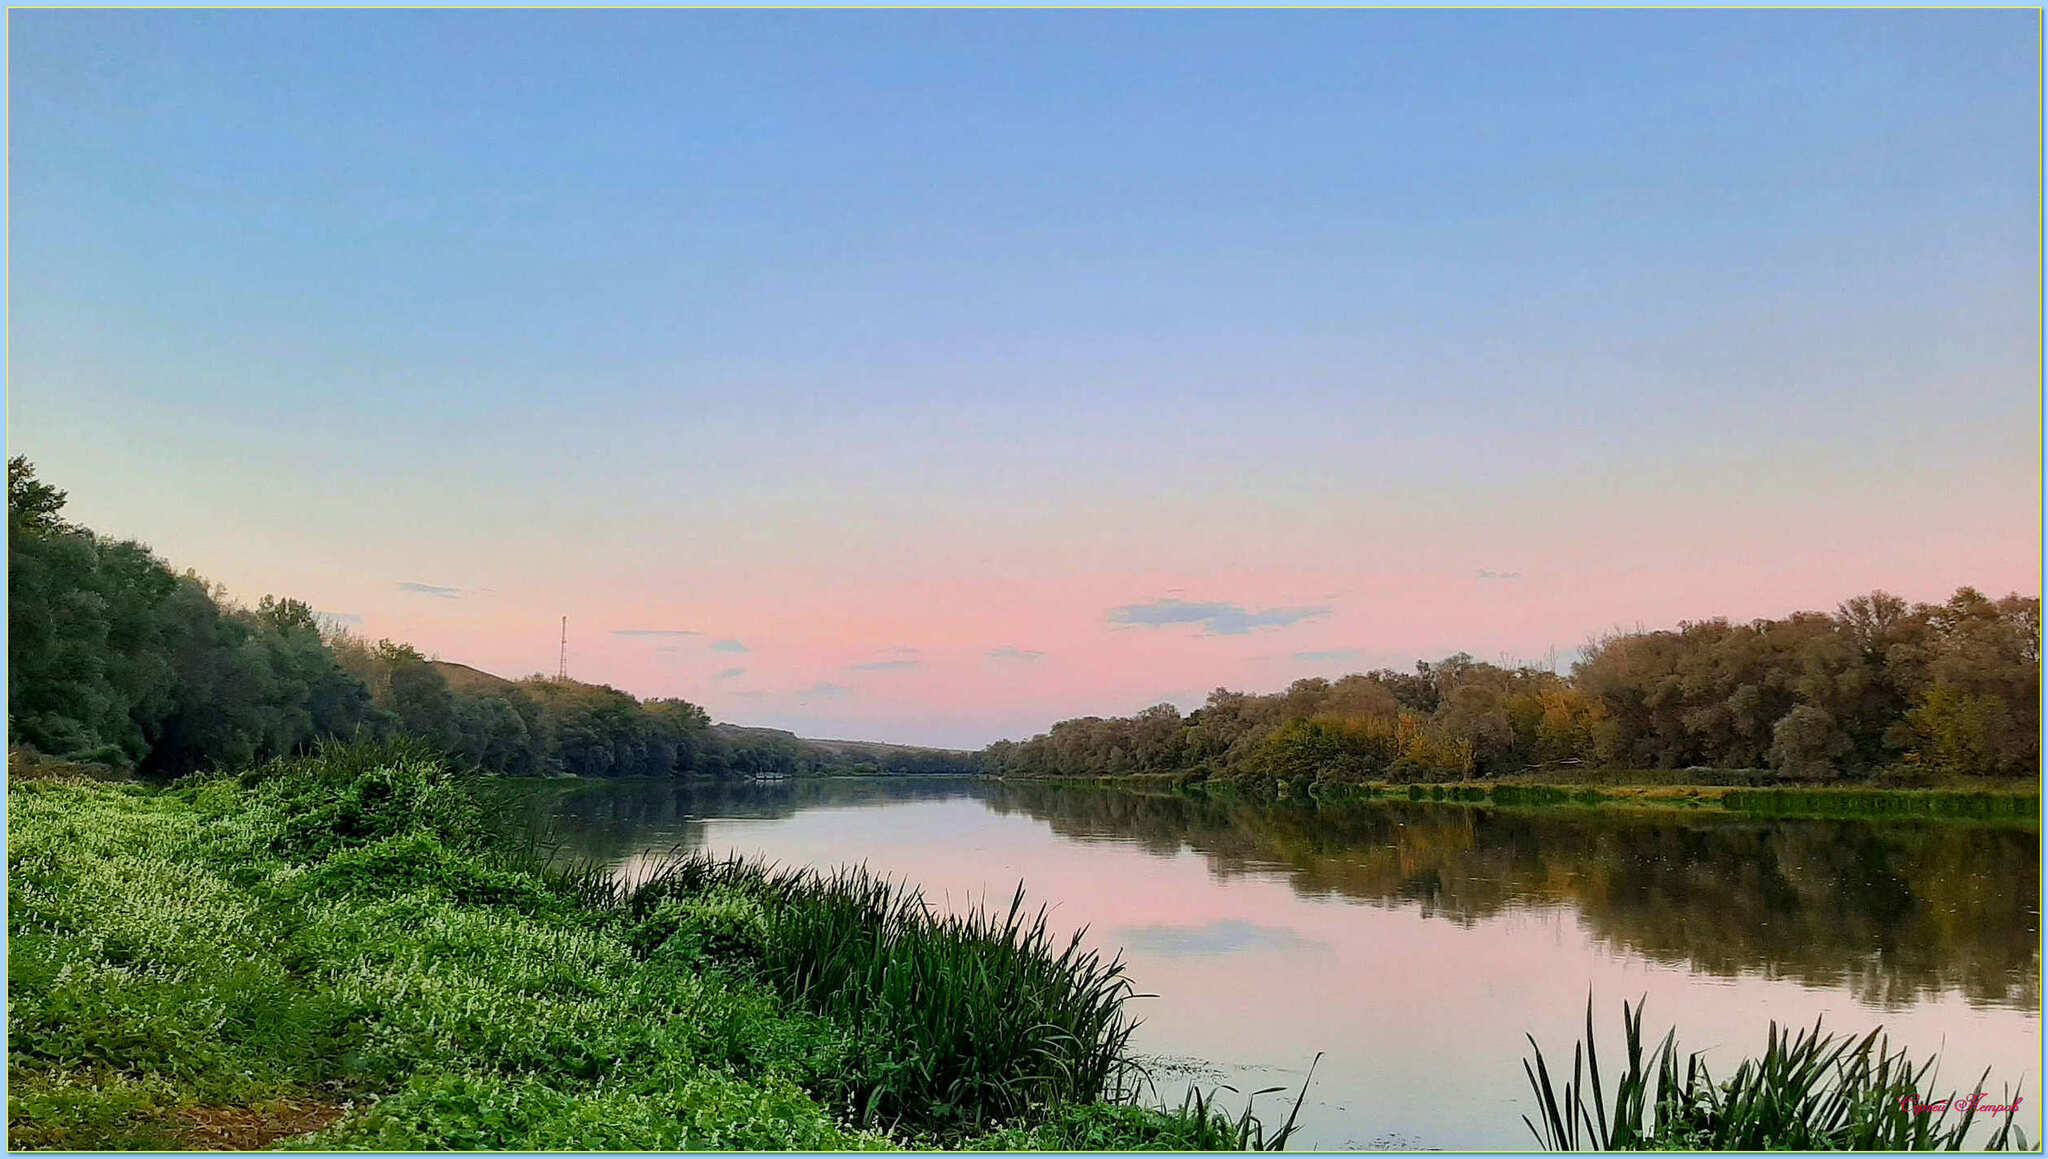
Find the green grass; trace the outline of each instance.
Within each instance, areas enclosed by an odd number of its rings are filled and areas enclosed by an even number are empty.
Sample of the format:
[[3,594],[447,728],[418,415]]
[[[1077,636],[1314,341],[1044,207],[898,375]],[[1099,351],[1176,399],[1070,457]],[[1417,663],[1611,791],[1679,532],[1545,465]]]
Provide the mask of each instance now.
[[[1958,1111],[1922,1109],[1915,1104],[1954,1100],[1937,1094],[1936,1059],[1914,1066],[1904,1050],[1893,1052],[1875,1030],[1860,1038],[1824,1033],[1818,1020],[1811,1029],[1794,1031],[1771,1024],[1764,1054],[1741,1063],[1727,1081],[1715,1083],[1698,1053],[1681,1060],[1673,1031],[1651,1052],[1644,1051],[1641,1004],[1623,1007],[1623,1067],[1610,1096],[1603,1087],[1590,998],[1584,1040],[1574,1047],[1570,1076],[1560,1091],[1539,1045],[1530,1037],[1533,1059],[1523,1066],[1538,1108],[1536,1119],[1523,1119],[1545,1150],[1956,1150],[1965,1146],[1976,1118],[1974,1105]],[[2027,1140],[2014,1124],[2015,1101],[2008,1094],[2003,1115],[1975,1150],[2026,1149]],[[1985,1091],[1988,1071],[1972,1090]]]
[[1127,1101],[1122,968],[1047,936],[1041,917],[1023,908],[949,919],[858,871],[819,878],[727,863],[679,862],[649,885],[622,892],[587,874],[540,872],[531,857],[492,839],[497,822],[464,780],[415,747],[337,746],[316,757],[162,789],[56,777],[9,785],[9,1145],[19,1148],[106,1149],[283,1146],[394,1149],[865,1149],[919,1146],[1183,1148],[1271,1143],[1263,1126],[1206,1104],[1159,1111]]
[[1711,783],[1687,783],[1669,778],[1640,784],[1613,782],[1582,784],[1519,779],[1471,783],[1316,785],[1316,797],[1336,802],[1400,799],[1416,802],[1525,808],[1590,807],[1722,812],[1757,816],[1871,819],[1923,819],[2024,826],[2036,825],[2040,817],[2039,791],[2023,787],[1908,789],[1904,788],[1810,787],[1743,788]]
[[1777,788],[1728,791],[1720,800],[1724,809],[1760,815],[1843,816],[1867,818],[1927,818],[2001,821],[2038,821],[2040,813],[2039,793],[1935,790],[1888,790],[1840,788],[1797,789]]

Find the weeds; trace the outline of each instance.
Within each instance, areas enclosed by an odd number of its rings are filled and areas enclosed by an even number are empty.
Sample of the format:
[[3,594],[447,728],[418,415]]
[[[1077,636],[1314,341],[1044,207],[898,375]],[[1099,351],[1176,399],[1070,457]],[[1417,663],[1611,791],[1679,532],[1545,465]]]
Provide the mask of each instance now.
[[[1973,1104],[1956,1115],[1914,1108],[1921,1093],[1934,1090],[1936,1059],[1914,1067],[1904,1049],[1894,1053],[1876,1030],[1860,1038],[1824,1033],[1818,1020],[1811,1029],[1795,1031],[1771,1025],[1764,1055],[1742,1062],[1728,1080],[1716,1084],[1697,1052],[1681,1061],[1673,1030],[1648,1054],[1642,1039],[1642,1004],[1623,1006],[1624,1067],[1609,1098],[1604,1090],[1589,998],[1584,1041],[1574,1046],[1570,1078],[1559,1092],[1540,1047],[1529,1037],[1534,1058],[1523,1066],[1538,1107],[1537,1119],[1523,1118],[1543,1149],[1555,1151],[1604,1150],[1956,1150],[1964,1146],[1976,1114]],[[2027,1141],[2015,1124],[2011,1098],[2002,1118],[1981,1147],[1986,1150],[2026,1149]]]
[[[1271,1134],[1252,1110],[1258,1097],[1284,1091],[1282,1087],[1265,1088],[1249,1095],[1244,1110],[1234,1118],[1220,1108],[1214,1091],[1190,1090],[1176,1112],[1164,1112],[1132,1104],[1086,1104],[1061,1108],[1032,1127],[998,1130],[968,1141],[968,1150],[1046,1150],[1091,1151],[1161,1150],[1184,1151],[1282,1151],[1295,1133],[1299,1110],[1315,1068],[1314,1063],[1286,1119]],[[1219,1088],[1237,1095],[1236,1088],[1225,1085]]]
[[675,858],[650,880],[625,886],[594,865],[538,869],[548,850],[499,839],[471,784],[422,751],[403,745],[337,745],[241,774],[192,777],[167,790],[66,779],[16,782],[9,793],[9,1143],[16,1147],[167,1149],[264,1144],[395,1149],[862,1149],[910,1145],[1183,1148],[1284,1143],[1248,1113],[1228,1119],[1207,1099],[1174,1111],[1127,1102],[1123,966],[1049,934],[1043,913],[1022,905],[955,918],[933,914],[917,895],[857,869],[827,876],[703,858]]

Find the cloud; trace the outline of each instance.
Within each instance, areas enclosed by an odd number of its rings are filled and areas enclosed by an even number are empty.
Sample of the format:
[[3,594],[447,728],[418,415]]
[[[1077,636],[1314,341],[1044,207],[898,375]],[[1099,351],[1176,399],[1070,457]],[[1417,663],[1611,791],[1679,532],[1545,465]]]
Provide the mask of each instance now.
[[460,598],[462,589],[455,587],[435,585],[411,581],[400,581],[395,585],[400,591],[449,599]]
[[810,699],[836,697],[851,694],[854,690],[849,686],[820,681],[808,688],[800,690],[796,695],[801,699]]
[[728,638],[716,641],[709,646],[711,651],[722,653],[749,653],[750,649],[737,640]]
[[1158,599],[1149,603],[1125,605],[1109,609],[1108,620],[1116,624],[1156,627],[1176,624],[1197,623],[1205,626],[1205,635],[1239,635],[1258,628],[1290,626],[1305,620],[1330,614],[1330,607],[1271,608],[1254,611],[1235,604],[1211,602],[1192,602],[1176,599]]
[[1300,651],[1292,654],[1293,659],[1300,661],[1318,662],[1327,661],[1349,661],[1361,659],[1365,653],[1360,648],[1338,648],[1326,650]]
[[1023,649],[1010,645],[1002,645],[988,650],[986,654],[987,659],[997,661],[1034,662],[1047,655],[1043,651]]
[[1521,579],[1521,573],[1496,571],[1482,568],[1476,572],[1476,578],[1480,580],[1509,581],[1515,581]]
[[918,667],[922,661],[915,659],[895,659],[852,664],[848,666],[849,670],[862,671],[898,670]]
[[713,676],[713,680],[726,680],[735,679],[745,674],[746,670],[744,667],[732,667],[721,670]]
[[615,636],[634,638],[659,638],[666,639],[699,636],[703,633],[693,630],[663,629],[639,629],[615,629],[610,633]]

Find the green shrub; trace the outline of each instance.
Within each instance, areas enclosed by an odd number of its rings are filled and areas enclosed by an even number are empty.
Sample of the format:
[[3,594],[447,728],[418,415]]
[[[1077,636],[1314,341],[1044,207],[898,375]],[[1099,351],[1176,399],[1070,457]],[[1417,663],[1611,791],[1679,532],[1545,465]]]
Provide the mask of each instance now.
[[532,874],[492,863],[488,858],[451,849],[439,835],[420,828],[398,835],[382,838],[363,846],[339,850],[310,868],[299,880],[299,887],[314,896],[368,897],[425,891],[463,905],[508,905],[530,913],[564,913],[569,904]]
[[[341,849],[413,831],[429,832],[456,848],[477,849],[490,840],[483,809],[471,785],[472,777],[451,771],[435,750],[408,737],[389,741],[329,742],[310,756],[279,759],[237,778],[252,794],[249,802],[276,812],[282,826],[271,841],[274,852],[296,863],[315,862]],[[188,778],[195,803],[205,803],[215,778]]]
[[757,898],[727,892],[689,901],[668,896],[632,927],[627,937],[637,952],[647,955],[661,954],[686,963],[713,965],[760,962],[765,956],[770,932],[767,911]]

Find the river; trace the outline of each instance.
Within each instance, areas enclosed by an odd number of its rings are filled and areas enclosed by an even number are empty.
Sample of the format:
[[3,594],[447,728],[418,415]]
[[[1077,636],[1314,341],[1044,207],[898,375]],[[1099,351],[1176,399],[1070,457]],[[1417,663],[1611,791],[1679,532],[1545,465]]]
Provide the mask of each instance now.
[[[1677,1025],[1680,1044],[1723,1072],[1762,1047],[1769,1022],[1862,1031],[1879,1025],[1918,1057],[1941,1052],[1941,1096],[1992,1068],[1991,1096],[2018,1082],[2030,1141],[2040,1120],[2039,837],[2036,829],[1935,822],[1751,819],[1723,815],[1576,809],[1489,809],[1421,803],[1250,806],[1092,787],[943,778],[853,778],[729,784],[551,783],[535,800],[569,850],[631,877],[677,847],[823,867],[858,862],[920,886],[935,905],[957,908],[988,898],[1004,903],[1020,880],[1063,930],[1085,927],[1091,943],[1123,953],[1138,988],[1136,1049],[1153,1060],[1161,1097],[1177,1101],[1188,1085],[1296,1088],[1320,1052],[1294,1146],[1309,1149],[1530,1147],[1525,1032],[1567,1064],[1591,994],[1603,1048],[1618,1048],[1621,1001],[1647,998],[1646,1038]],[[1285,1116],[1280,1095],[1258,1101],[1269,1123]]]

